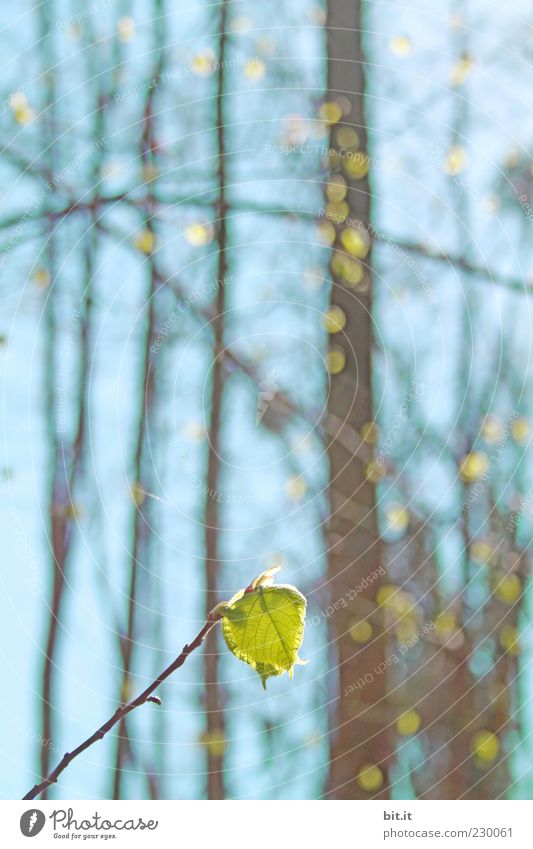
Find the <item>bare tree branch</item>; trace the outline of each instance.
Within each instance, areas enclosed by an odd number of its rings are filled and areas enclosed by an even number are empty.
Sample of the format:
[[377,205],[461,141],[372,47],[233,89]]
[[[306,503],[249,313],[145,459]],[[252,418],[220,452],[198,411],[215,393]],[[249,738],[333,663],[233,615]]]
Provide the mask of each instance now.
[[513,277],[494,271],[487,266],[485,267],[472,263],[461,254],[456,254],[432,249],[429,245],[412,241],[404,240],[378,232],[374,229],[373,234],[374,238],[381,243],[390,246],[393,250],[416,254],[425,259],[446,263],[450,268],[462,270],[470,275],[484,278],[486,283],[491,283],[502,288],[528,295],[533,294],[533,290],[526,279],[522,280],[517,277]]
[[96,742],[100,740],[119,722],[128,714],[136,708],[150,701],[158,704],[159,700],[151,695],[159,685],[169,677],[175,671],[182,666],[190,654],[196,649],[200,647],[206,637],[218,620],[211,612],[205,624],[191,643],[184,646],[181,652],[169,666],[163,671],[158,676],[140,695],[125,705],[120,705],[112,716],[90,736],[72,751],[65,753],[62,759],[52,772],[38,784],[33,787],[22,799],[27,800],[34,799],[51,785],[57,782],[58,778],[73,760]]

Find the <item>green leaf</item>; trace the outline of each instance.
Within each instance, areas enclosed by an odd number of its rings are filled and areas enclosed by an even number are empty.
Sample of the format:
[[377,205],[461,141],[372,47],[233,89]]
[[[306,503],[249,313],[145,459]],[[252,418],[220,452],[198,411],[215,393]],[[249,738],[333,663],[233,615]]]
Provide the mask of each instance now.
[[272,575],[264,573],[245,590],[241,591],[220,609],[223,635],[230,650],[236,657],[252,666],[260,676],[264,688],[269,677],[278,676],[287,671],[292,679],[294,665],[307,663],[299,659],[298,654],[303,638],[306,607],[306,599],[295,587],[288,585],[270,586]]

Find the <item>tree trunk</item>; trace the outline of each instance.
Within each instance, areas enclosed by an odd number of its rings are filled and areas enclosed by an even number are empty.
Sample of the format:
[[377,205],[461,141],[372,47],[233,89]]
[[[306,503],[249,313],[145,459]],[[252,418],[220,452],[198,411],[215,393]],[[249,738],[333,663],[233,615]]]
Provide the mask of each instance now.
[[[332,337],[335,347],[344,351],[345,365],[331,368],[328,406],[331,516],[328,531],[329,567],[328,578],[332,604],[340,602],[330,620],[337,655],[338,695],[331,718],[330,767],[327,795],[330,799],[387,798],[390,748],[386,711],[387,675],[383,668],[388,654],[386,639],[380,625],[365,644],[356,643],[349,634],[354,622],[365,619],[374,609],[376,593],[384,576],[377,524],[375,484],[367,477],[364,457],[349,453],[343,445],[342,431],[356,430],[360,434],[364,425],[373,421],[371,352],[372,339],[370,250],[365,255],[342,236],[349,229],[370,244],[366,225],[370,219],[370,190],[365,167],[367,143],[365,120],[365,80],[361,34],[361,1],[329,0],[327,28],[328,48],[328,102],[342,104],[344,117],[332,124],[330,144],[338,153],[332,157],[332,171],[346,181],[350,220],[335,219],[336,238],[331,265],[332,283],[331,306],[342,310],[346,319],[345,331]],[[342,156],[338,132],[341,127],[355,130],[359,139],[357,160]],[[345,260],[353,266],[360,260],[364,275],[356,287],[340,269]],[[353,594],[364,578],[369,588]],[[354,160],[360,163],[360,174],[355,173]],[[326,214],[331,219],[329,204]]]

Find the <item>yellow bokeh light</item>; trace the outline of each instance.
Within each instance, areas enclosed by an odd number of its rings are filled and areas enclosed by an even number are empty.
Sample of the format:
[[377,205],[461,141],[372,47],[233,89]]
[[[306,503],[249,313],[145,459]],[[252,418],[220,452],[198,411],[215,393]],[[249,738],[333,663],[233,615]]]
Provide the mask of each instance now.
[[296,502],[301,501],[305,496],[307,489],[306,483],[303,477],[297,475],[290,478],[285,485],[285,492],[289,499]]
[[348,176],[354,179],[362,179],[368,174],[370,166],[370,161],[368,155],[363,153],[358,153],[351,156],[344,156],[342,159],[343,169]]
[[479,563],[488,563],[492,558],[494,551],[493,546],[483,539],[472,541],[470,548],[470,555],[472,559]]
[[385,465],[377,461],[379,460],[374,459],[366,466],[365,473],[366,478],[372,483],[377,483],[381,481],[385,477],[386,473]]
[[363,440],[369,444],[374,444],[377,442],[379,435],[379,430],[378,425],[374,422],[367,422],[362,425],[361,430],[361,436]]
[[494,444],[501,440],[503,433],[503,427],[500,419],[494,415],[487,415],[484,420],[481,430],[481,434],[485,442],[490,444]]
[[326,195],[329,200],[333,202],[340,202],[345,199],[347,192],[347,187],[346,182],[342,176],[338,175],[334,175],[330,179],[326,187]]
[[196,247],[204,246],[210,243],[214,236],[214,229],[212,225],[208,223],[203,223],[197,222],[186,227],[185,232],[185,238],[190,244]]
[[475,735],[471,744],[471,749],[478,762],[485,764],[492,763],[498,756],[500,748],[498,737],[494,733],[487,730],[482,730]]
[[371,764],[364,764],[360,769],[357,776],[357,783],[360,788],[368,792],[378,791],[383,786],[384,778],[382,771],[377,765]]
[[409,56],[412,52],[412,42],[407,36],[401,35],[396,35],[389,39],[389,48],[392,53],[397,56],[402,57]]
[[520,596],[522,591],[522,586],[519,576],[511,574],[504,577],[495,585],[494,594],[496,598],[506,604],[514,604]]
[[459,472],[461,479],[467,483],[471,483],[480,479],[486,472],[488,468],[488,457],[484,452],[474,451],[464,457],[460,463]]
[[529,439],[531,432],[530,424],[525,417],[520,417],[513,422],[511,429],[512,436],[515,441],[519,443],[525,442]]
[[409,513],[406,507],[402,504],[398,502],[393,502],[385,507],[385,515],[388,527],[395,532],[401,532],[405,531],[409,523]]
[[339,374],[344,369],[346,362],[346,356],[344,350],[338,346],[332,346],[329,350],[326,356],[326,360],[328,372],[333,375]]
[[354,150],[358,148],[360,142],[358,134],[354,128],[343,126],[337,129],[336,134],[336,141],[339,147],[349,150]]
[[47,268],[38,268],[34,273],[32,279],[36,286],[40,289],[45,289],[50,283],[50,274]]
[[411,594],[391,584],[384,584],[378,591],[376,595],[376,599],[379,605],[387,608],[399,616],[412,616],[415,612],[415,599]]
[[155,245],[155,235],[149,230],[145,229],[136,233],[133,240],[133,244],[136,249],[146,254],[149,254],[153,252]]
[[362,292],[367,290],[369,282],[368,277],[365,276],[365,269],[363,265],[357,261],[346,258],[342,270],[342,276],[346,284],[350,288],[357,289]]
[[141,484],[135,481],[130,488],[130,494],[133,501],[137,507],[141,506],[145,500],[146,494]]
[[340,240],[344,248],[353,256],[357,258],[362,259],[366,257],[370,249],[370,238],[366,230],[361,228],[347,227],[341,231]]
[[371,639],[373,632],[372,624],[365,620],[354,622],[350,627],[350,636],[355,643],[362,644],[367,642]]
[[506,623],[502,628],[499,634],[499,642],[503,649],[513,655],[518,655],[520,651],[519,636],[518,629],[514,626]]
[[469,77],[473,67],[473,58],[466,56],[459,59],[450,69],[450,82],[453,87],[461,87],[467,79]]
[[332,306],[324,315],[323,320],[323,324],[327,332],[331,334],[335,334],[341,332],[344,328],[346,324],[346,316],[343,310],[337,306]]
[[331,261],[331,269],[334,274],[342,278],[346,285],[351,288],[358,288],[359,284],[363,281],[365,274],[364,266],[357,260],[347,256],[340,252],[335,252]]
[[215,64],[216,58],[214,52],[209,50],[202,53],[195,55],[191,61],[191,71],[198,76],[203,76],[203,77],[211,75],[215,69]]
[[152,181],[156,179],[158,175],[158,171],[156,165],[153,163],[146,163],[142,168],[142,173],[141,171],[143,181],[147,183]]
[[455,615],[448,610],[437,615],[434,622],[436,634],[440,638],[447,638],[457,630],[457,621]]
[[331,220],[333,220],[337,223],[344,223],[350,212],[348,204],[344,201],[337,202],[332,202],[328,203],[326,209],[327,217]]
[[25,125],[31,122],[35,118],[35,113],[29,104],[26,95],[22,92],[16,92],[9,96],[9,106],[18,124]]
[[465,149],[459,145],[453,145],[448,152],[442,163],[442,169],[448,176],[455,176],[461,173],[465,169],[468,164],[468,155]]
[[382,606],[389,603],[390,601],[398,591],[398,586],[391,584],[383,584],[378,590],[376,596],[376,600],[379,605]]
[[403,736],[406,736],[414,734],[419,730],[421,723],[421,715],[415,710],[408,710],[399,716],[396,722],[396,728],[399,734]]
[[336,102],[325,102],[319,107],[318,114],[319,118],[327,124],[334,124],[338,122],[342,116],[342,110],[340,105]]
[[220,729],[216,729],[211,732],[204,732],[198,737],[198,742],[207,749],[210,753],[216,757],[221,757],[227,749],[227,740],[222,730]]
[[260,59],[257,56],[247,61],[244,71],[249,80],[256,81],[260,79],[265,75],[266,69],[265,63]]
[[396,623],[394,627],[396,637],[399,643],[405,643],[414,638],[415,638],[418,631],[418,626],[417,619],[413,616],[407,615],[403,615]]
[[500,209],[501,203],[499,196],[494,193],[490,192],[483,195],[481,202],[482,209],[489,215],[493,215]]

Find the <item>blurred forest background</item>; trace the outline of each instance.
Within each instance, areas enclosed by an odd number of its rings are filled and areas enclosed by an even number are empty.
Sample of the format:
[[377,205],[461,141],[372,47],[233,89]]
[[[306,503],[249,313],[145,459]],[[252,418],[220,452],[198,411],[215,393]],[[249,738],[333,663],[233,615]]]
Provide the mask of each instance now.
[[144,705],[124,726],[78,758],[49,792],[49,798],[395,798],[530,798],[533,791],[533,652],[529,549],[533,524],[531,319],[533,195],[531,72],[533,22],[527,1],[443,0],[396,3],[379,0],[171,2],[167,0],[23,0],[0,7],[3,71],[0,87],[0,213],[2,409],[2,692],[0,700],[1,796],[19,798],[67,752],[152,679],[197,632],[209,610],[271,565],[283,565],[282,579],[304,591],[309,604],[303,651],[310,664],[262,688],[256,674],[232,657],[215,634],[160,691],[162,706]]

